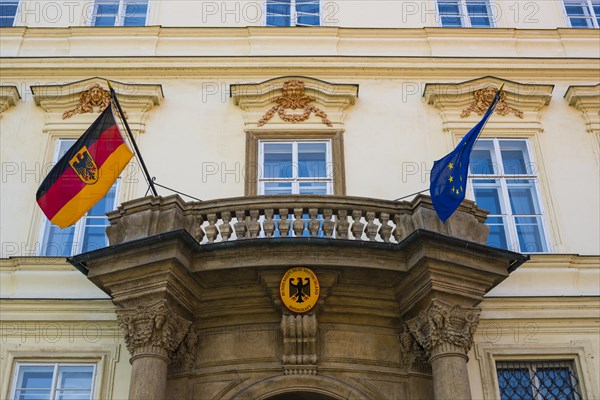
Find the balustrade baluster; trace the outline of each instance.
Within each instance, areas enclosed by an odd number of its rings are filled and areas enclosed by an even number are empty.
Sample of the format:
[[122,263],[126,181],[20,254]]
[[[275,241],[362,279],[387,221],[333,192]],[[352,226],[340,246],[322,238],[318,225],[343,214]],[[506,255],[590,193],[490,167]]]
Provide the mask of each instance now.
[[250,210],[250,220],[247,225],[248,225],[248,231],[251,238],[257,238],[259,233],[260,233],[261,229],[260,223],[258,221],[259,214],[259,210]]
[[223,222],[220,226],[219,224],[219,229],[223,241],[228,241],[231,235],[232,231],[232,227],[230,223],[231,219],[231,213],[228,211],[223,211],[225,212],[221,212],[221,217],[223,221]]
[[320,221],[316,219],[318,213],[318,209],[309,209],[309,213],[310,219],[308,223],[308,229],[312,237],[316,237],[318,235],[320,226]]
[[288,219],[289,211],[287,208],[281,208],[283,209],[279,209],[279,213],[280,219],[278,222],[278,226],[280,234],[281,237],[285,237],[289,236],[290,227],[291,221]]
[[399,244],[403,238],[403,232],[401,227],[402,215],[403,214],[395,214],[394,217],[395,228],[392,233],[395,239]]
[[347,210],[338,210],[337,217],[337,225],[336,229],[338,236],[338,238],[343,239],[348,239],[348,234],[350,225],[347,219]]
[[390,217],[389,213],[382,212],[380,215],[379,219],[381,223],[381,226],[378,233],[384,242],[390,242],[390,238],[392,231],[393,228],[388,223]]
[[375,212],[367,212],[365,218],[367,222],[364,232],[370,241],[375,241],[378,229],[378,225],[374,223],[375,216]]
[[238,223],[237,221],[234,225],[234,228],[236,233],[237,239],[243,239],[246,237],[247,227],[246,220],[245,222],[246,216],[245,211],[241,210],[238,210],[235,212]]
[[295,208],[294,207],[293,212],[295,219],[293,222],[292,226],[295,236],[298,237],[302,236],[304,229],[304,222],[302,219],[303,209],[301,208]]
[[208,240],[209,243],[213,243],[216,238],[218,235],[218,230],[216,226],[217,220],[217,215],[214,213],[212,213],[207,215],[207,219],[209,224],[205,229],[206,236]]
[[263,223],[263,229],[265,233],[265,236],[269,238],[273,236],[275,229],[275,222],[273,221],[274,209],[265,209],[264,214],[265,212],[265,220]]
[[353,210],[352,213],[352,218],[354,222],[353,223],[351,227],[351,230],[355,240],[361,240],[363,232],[364,227],[364,223],[360,221],[362,217],[362,210]]
[[323,212],[324,220],[322,229],[324,233],[327,238],[332,238],[335,226],[335,222],[331,220],[332,216],[332,209],[324,209]]

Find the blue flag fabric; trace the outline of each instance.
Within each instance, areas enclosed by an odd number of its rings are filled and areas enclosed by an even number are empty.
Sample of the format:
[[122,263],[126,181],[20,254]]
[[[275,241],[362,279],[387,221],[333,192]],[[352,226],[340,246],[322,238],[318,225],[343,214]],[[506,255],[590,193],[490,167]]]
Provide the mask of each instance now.
[[470,154],[479,134],[482,130],[493,111],[500,98],[500,90],[498,90],[488,109],[479,123],[470,130],[459,143],[453,151],[441,159],[434,162],[430,177],[430,193],[433,205],[438,216],[442,222],[445,222],[455,211],[464,199],[468,173]]

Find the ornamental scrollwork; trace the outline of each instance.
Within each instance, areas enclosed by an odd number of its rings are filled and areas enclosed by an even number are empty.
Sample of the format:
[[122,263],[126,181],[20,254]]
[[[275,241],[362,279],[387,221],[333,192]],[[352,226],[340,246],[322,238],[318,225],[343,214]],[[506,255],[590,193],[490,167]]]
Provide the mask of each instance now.
[[407,322],[408,327],[413,336],[424,349],[428,357],[436,346],[443,343],[449,343],[457,346],[463,350],[465,354],[470,350],[473,340],[473,336],[479,322],[479,318],[480,310],[475,308],[469,308],[456,305],[451,305],[435,298],[428,308],[412,319]]
[[[110,92],[104,89],[96,82],[80,94],[79,99],[80,104],[74,109],[64,112],[62,118],[67,119],[77,114],[90,113],[94,111],[94,108],[97,108],[99,113],[105,110],[111,102]],[[124,118],[127,118],[126,113]]]
[[[474,91],[474,100],[472,104],[461,113],[461,118],[468,117],[473,111],[482,116],[487,110],[496,93],[497,88],[490,86]],[[515,108],[509,106],[506,102],[506,91],[500,91],[500,99],[496,107],[494,112],[499,115],[504,116],[512,113],[522,119],[523,117],[523,112]]]
[[117,311],[118,326],[124,331],[126,345],[131,355],[135,355],[138,349],[148,346],[156,347],[164,350],[170,355],[177,349],[187,332],[191,322],[179,316],[170,309],[166,303],[166,299],[150,305],[140,305],[135,309],[121,310]]
[[[258,126],[263,126],[267,122],[277,113],[282,120],[291,123],[296,123],[306,121],[312,113],[321,118],[322,123],[329,127],[333,126],[326,113],[317,107],[310,104],[316,99],[305,94],[305,89],[304,82],[299,80],[290,80],[283,83],[283,94],[275,99],[277,105],[268,110],[258,122]],[[290,113],[285,112],[287,109],[294,110],[303,110],[302,114]]]

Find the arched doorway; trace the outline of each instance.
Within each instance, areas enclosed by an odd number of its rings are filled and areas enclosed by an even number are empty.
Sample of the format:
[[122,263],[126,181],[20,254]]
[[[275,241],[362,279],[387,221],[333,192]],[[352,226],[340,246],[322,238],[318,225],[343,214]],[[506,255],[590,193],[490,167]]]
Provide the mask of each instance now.
[[264,400],[336,400],[335,398],[322,394],[318,393],[303,391],[293,391],[295,392],[284,393],[269,397]]

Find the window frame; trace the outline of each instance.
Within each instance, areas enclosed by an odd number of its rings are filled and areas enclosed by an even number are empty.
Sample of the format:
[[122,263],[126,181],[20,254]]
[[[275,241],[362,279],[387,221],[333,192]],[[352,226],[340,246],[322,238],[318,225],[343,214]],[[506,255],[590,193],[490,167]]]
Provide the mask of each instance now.
[[12,380],[10,392],[10,398],[14,400],[17,389],[18,391],[17,385],[20,367],[25,366],[53,366],[53,372],[52,381],[50,389],[50,400],[55,400],[57,389],[57,384],[59,373],[59,368],[62,366],[85,366],[87,367],[92,366],[93,370],[90,394],[90,399],[95,399],[98,378],[98,362],[79,362],[43,361],[22,361],[16,360],[14,370],[12,376]]
[[296,26],[305,27],[311,27],[322,26],[323,21],[322,17],[323,11],[323,4],[321,0],[314,0],[319,2],[319,10],[318,14],[319,20],[319,25],[310,25],[298,24],[298,21],[296,5],[297,0],[290,0],[290,16],[288,25],[268,25],[268,4],[273,1],[279,1],[277,0],[264,0],[263,7],[264,11],[263,26],[266,27],[298,27]]
[[[85,238],[85,231],[89,210],[84,216],[73,225],[74,229],[73,238],[68,256],[81,253]],[[46,255],[47,244],[48,242],[49,230],[52,224],[50,220],[43,216],[40,232],[38,237],[40,238],[39,247],[37,250],[38,255],[44,257],[63,257],[63,255]],[[61,142],[66,141],[71,141],[75,143],[77,139],[76,138],[58,137],[54,141],[54,147],[52,161],[52,165],[54,165],[58,162],[61,146]],[[113,206],[113,211],[118,205],[122,187],[122,177],[120,175],[112,186],[115,188],[115,200]]]
[[[532,389],[533,384],[532,380],[539,383],[539,378],[536,373],[539,368],[544,368],[543,363],[560,362],[571,365],[566,366],[570,369],[570,373],[576,377],[576,384],[573,384],[573,379],[571,379],[572,387],[578,391],[574,392],[578,395],[573,397],[577,400],[583,400],[584,396],[580,393],[582,385],[580,375],[577,370],[576,363],[574,358],[526,358],[522,359],[516,358],[496,359],[494,363],[494,367],[496,378],[496,387],[498,392],[498,396],[501,400],[500,384],[498,378],[498,370],[503,368],[498,368],[499,363],[523,363],[528,370],[530,383],[529,388]],[[544,400],[538,389],[537,395],[535,394],[535,390],[531,390],[533,395],[534,400]]]
[[[304,182],[321,182],[326,184],[326,195],[333,195],[333,184],[335,173],[335,168],[333,161],[332,146],[331,139],[302,139],[298,140],[290,139],[286,140],[269,139],[265,140],[259,140],[258,147],[258,162],[259,170],[257,194],[261,195],[265,195],[265,183],[273,182],[274,183],[292,183],[292,193],[289,195],[300,195],[300,184]],[[292,144],[292,178],[265,178],[264,173],[265,169],[264,164],[264,144]],[[299,177],[299,163],[298,158],[299,152],[298,148],[300,143],[326,143],[326,158],[325,162],[326,174],[325,178],[315,177]]]
[[244,177],[245,181],[244,192],[244,196],[254,196],[259,195],[258,191],[259,183],[259,145],[260,141],[319,141],[330,140],[331,144],[331,159],[332,171],[331,175],[332,183],[332,190],[331,195],[338,195],[342,196],[346,194],[345,171],[343,147],[343,129],[329,130],[320,129],[295,131],[296,130],[284,130],[270,131],[259,129],[246,130],[246,161]]
[[[594,9],[594,0],[562,0],[562,4],[567,26],[574,29],[600,29],[600,23],[598,20],[600,19],[600,15],[597,14]],[[589,16],[585,19],[591,22],[592,26],[582,27],[572,25],[571,18],[567,10],[567,4],[576,4],[584,6],[584,10]],[[600,1],[596,0],[598,4],[596,5],[600,7]]]
[[[436,0],[436,5],[437,17],[439,20],[438,26],[446,28],[484,28],[486,29],[495,27],[493,15],[493,10],[491,6],[491,0]],[[456,2],[458,6],[459,11],[459,15],[461,22],[461,26],[444,26],[442,20],[442,15],[440,11],[440,2]],[[467,4],[472,2],[484,3],[486,7],[487,11],[487,17],[489,21],[489,26],[472,26],[471,19],[468,10]]]
[[[21,0],[14,0],[15,3],[16,1],[16,6],[14,15],[12,17],[12,23],[11,25],[3,26],[1,26],[7,28],[11,27],[14,27],[16,22],[17,22],[17,17],[19,14],[19,12],[21,4]],[[0,2],[1,5],[3,3],[1,2]]]
[[[493,214],[492,217],[499,216],[503,221],[508,250],[532,254],[547,254],[553,252],[549,238],[549,229],[545,210],[539,183],[539,173],[533,168],[528,168],[527,163],[525,166],[529,173],[523,174],[515,174],[511,175],[504,170],[500,142],[524,142],[528,164],[532,166],[537,165],[533,157],[533,151],[531,142],[528,138],[518,137],[482,137],[477,142],[490,141],[492,144],[494,170],[492,174],[473,174],[470,164],[468,178],[468,192],[469,198],[475,200],[475,187],[486,187],[483,183],[476,184],[474,180],[495,180],[499,182],[493,185],[499,189],[499,201],[502,214]],[[532,194],[535,194],[539,210],[539,214],[533,214],[533,218],[540,217],[541,236],[542,244],[545,250],[541,251],[521,251],[521,246],[517,229],[516,217],[531,217],[531,215],[522,215],[513,213],[507,180],[520,180],[521,179],[531,181]]]
[[[146,13],[145,18],[144,25],[124,25],[124,21],[126,16],[126,9],[127,3],[135,3],[136,0],[114,0],[119,2],[117,14],[115,16],[115,23],[112,27],[131,27],[148,26],[148,20],[150,13],[150,8],[151,0],[138,0],[136,1],[140,2],[142,1],[146,3]],[[91,11],[90,24],[91,27],[111,27],[109,26],[96,26],[96,19],[98,15],[97,9],[99,4],[103,2],[103,0],[93,0],[93,7],[91,7]]]

